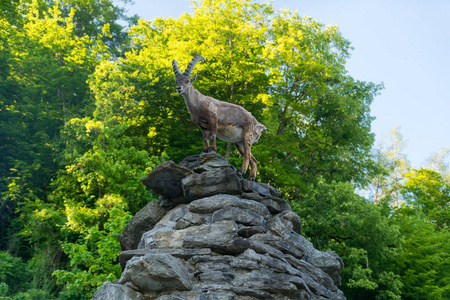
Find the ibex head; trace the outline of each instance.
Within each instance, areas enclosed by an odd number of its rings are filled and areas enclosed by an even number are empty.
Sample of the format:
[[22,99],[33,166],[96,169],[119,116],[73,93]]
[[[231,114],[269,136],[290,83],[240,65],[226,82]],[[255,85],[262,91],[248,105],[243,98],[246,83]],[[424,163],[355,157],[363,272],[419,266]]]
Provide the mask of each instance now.
[[177,86],[177,90],[178,94],[182,94],[187,93],[190,88],[197,77],[197,74],[194,75],[191,80],[190,75],[191,73],[196,64],[201,60],[205,58],[199,55],[194,57],[194,58],[189,64],[187,68],[184,72],[185,73],[181,73],[178,67],[178,64],[176,60],[173,60],[172,64],[173,66],[173,70],[175,74],[175,79]]

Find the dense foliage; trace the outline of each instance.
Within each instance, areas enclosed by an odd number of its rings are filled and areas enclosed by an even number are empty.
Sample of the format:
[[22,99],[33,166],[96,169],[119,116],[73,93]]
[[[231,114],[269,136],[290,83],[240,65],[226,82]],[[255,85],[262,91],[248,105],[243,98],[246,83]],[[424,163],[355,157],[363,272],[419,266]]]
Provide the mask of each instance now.
[[[139,20],[125,17],[113,1],[45,0],[17,0],[0,3],[0,223],[0,299],[88,299],[104,281],[116,279],[121,274],[117,260],[120,249],[117,237],[129,219],[147,202],[155,199],[139,181],[164,159],[178,160],[202,150],[201,133],[191,122],[183,100],[175,91],[171,62],[175,57],[182,68],[198,53],[207,59],[195,67],[199,77],[194,85],[203,94],[242,105],[254,114],[269,130],[252,149],[260,164],[258,179],[280,188],[302,220],[304,233],[320,250],[335,250],[344,260],[343,289],[348,299],[446,299],[450,297],[449,177],[443,160],[435,160],[436,169],[410,170],[401,152],[401,135],[390,149],[373,149],[374,136],[370,131],[371,122],[370,105],[383,86],[353,79],[344,68],[352,47],[338,29],[289,11],[274,11],[271,5],[247,0],[212,0],[194,1],[192,11],[176,19]],[[219,143],[219,151],[238,166],[240,157],[227,144]],[[130,27],[120,26],[118,20],[128,20]]]

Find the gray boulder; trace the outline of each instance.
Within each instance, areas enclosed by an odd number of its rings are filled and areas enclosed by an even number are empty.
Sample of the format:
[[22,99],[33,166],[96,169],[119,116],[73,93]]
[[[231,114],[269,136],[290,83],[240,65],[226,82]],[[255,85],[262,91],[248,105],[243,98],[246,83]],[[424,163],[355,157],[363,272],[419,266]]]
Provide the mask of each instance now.
[[231,167],[230,166],[225,158],[218,154],[213,152],[214,153],[209,153],[200,155],[198,159],[198,166],[194,167],[193,170],[198,173],[201,173],[205,171],[209,171],[217,169],[227,168]]
[[146,295],[146,298],[155,297],[162,292],[178,291],[183,290],[191,290],[193,287],[193,276],[188,270],[186,265],[179,259],[169,254],[160,254],[150,253],[140,257],[135,257],[129,260],[118,282],[120,284],[128,284],[134,287]]
[[198,166],[199,166],[199,159],[200,155],[192,155],[185,158],[181,161],[180,160],[179,166],[192,170]]
[[241,180],[232,168],[227,167],[225,168],[218,168],[200,173],[194,173],[185,177],[181,180],[184,197],[188,199],[197,199],[210,196],[217,194],[228,194],[235,195],[241,193]]
[[159,165],[150,173],[146,177],[142,179],[142,183],[149,188],[153,190],[164,197],[169,199],[179,197],[183,195],[183,192],[181,184],[181,179],[194,172],[186,168],[177,165],[172,161],[166,161]]
[[227,206],[216,211],[212,214],[211,222],[215,222],[223,220],[233,220],[237,223],[249,226],[261,226],[261,227],[265,226],[265,220],[263,216],[256,213],[248,209],[243,208],[239,208],[231,206]]
[[118,236],[120,243],[122,251],[129,250],[137,248],[143,234],[144,233],[152,229],[158,221],[159,221],[163,218],[166,212],[158,203],[154,202],[150,202],[135,215],[128,223],[122,233]]
[[291,209],[289,204],[281,197],[281,192],[269,185],[241,179],[223,157],[214,153],[186,157],[178,166],[171,162],[162,163],[142,181],[150,188],[162,195],[159,201],[148,204],[132,219],[120,236],[123,251],[119,257],[123,275],[114,283],[106,283],[98,290],[93,299],[101,300],[120,299],[198,300],[265,299],[332,299],[343,300],[346,296],[338,289],[343,263],[336,253],[319,251],[301,235],[301,220]]
[[112,299],[117,300],[139,300],[143,299],[141,294],[125,285],[117,284],[109,282],[105,282],[96,292],[91,299],[94,300],[108,300]]
[[344,264],[341,258],[333,251],[323,252],[318,250],[314,248],[312,243],[303,236],[294,232],[290,235],[290,239],[296,244],[301,246],[305,251],[305,261],[327,273],[333,280],[336,286],[340,286],[341,282],[340,274],[344,268]]

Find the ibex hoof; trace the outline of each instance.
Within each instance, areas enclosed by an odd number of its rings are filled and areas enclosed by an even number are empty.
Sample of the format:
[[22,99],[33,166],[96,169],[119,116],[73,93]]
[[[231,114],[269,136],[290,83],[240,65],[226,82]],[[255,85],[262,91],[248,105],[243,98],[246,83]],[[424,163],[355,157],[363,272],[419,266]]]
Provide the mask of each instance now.
[[237,170],[236,173],[238,176],[238,177],[242,179],[243,177],[243,173],[239,170]]
[[214,149],[212,148],[209,148],[205,149],[201,152],[203,154],[214,153],[218,152]]
[[255,177],[254,176],[250,176],[246,179],[250,181],[255,181]]

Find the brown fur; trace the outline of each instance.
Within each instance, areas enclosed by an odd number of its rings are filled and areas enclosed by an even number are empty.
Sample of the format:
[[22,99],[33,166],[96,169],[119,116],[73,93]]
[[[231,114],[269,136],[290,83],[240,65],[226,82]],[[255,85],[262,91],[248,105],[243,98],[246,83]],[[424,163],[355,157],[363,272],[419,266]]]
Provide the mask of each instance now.
[[189,65],[187,69],[182,75],[178,68],[177,62],[174,60],[173,65],[177,87],[177,92],[183,96],[188,110],[190,113],[192,122],[199,126],[203,134],[204,148],[203,152],[217,151],[216,141],[216,137],[224,141],[235,143],[237,149],[244,160],[240,172],[244,175],[250,163],[250,173],[249,180],[255,180],[257,169],[257,161],[251,153],[251,146],[258,140],[261,135],[262,131],[266,131],[266,127],[257,121],[252,114],[240,106],[228,102],[224,102],[202,94],[193,88],[193,83],[198,75],[194,75],[191,80],[190,74],[195,64],[203,57],[197,56],[193,60]]

